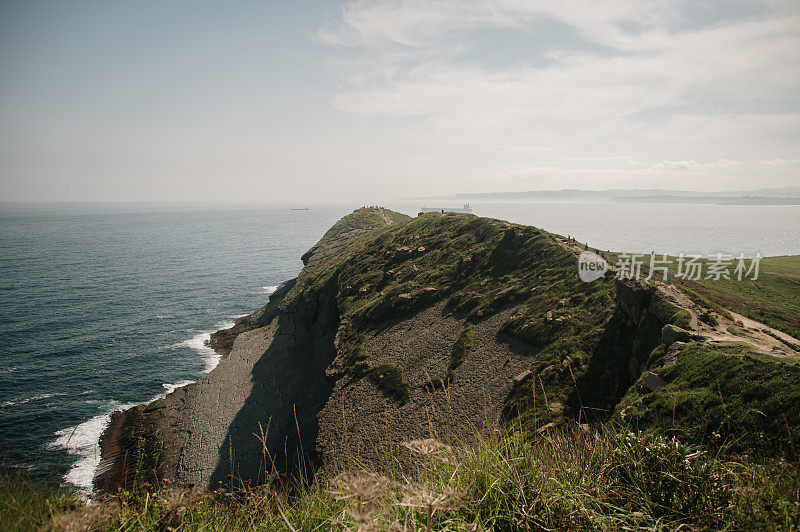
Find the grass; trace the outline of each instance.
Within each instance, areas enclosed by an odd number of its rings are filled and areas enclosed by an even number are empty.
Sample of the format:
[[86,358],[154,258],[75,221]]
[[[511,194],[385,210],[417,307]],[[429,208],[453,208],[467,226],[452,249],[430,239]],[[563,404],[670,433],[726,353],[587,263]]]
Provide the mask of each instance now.
[[734,526],[738,530],[791,530],[800,526],[800,472],[794,463],[736,458],[722,451],[715,453],[662,436],[629,432],[552,431],[534,437],[520,427],[476,442],[449,447],[434,440],[416,440],[394,451],[411,453],[412,463],[379,474],[358,469],[334,470],[308,484],[207,492],[164,486],[122,493],[117,497],[90,504],[74,502],[69,495],[17,478],[3,477],[0,494],[4,530],[326,530],[337,529],[364,530],[554,530],[624,530],[717,529]]
[[[729,319],[733,320],[733,317],[729,311],[723,308],[718,304],[711,301],[696,291],[686,286],[682,286],[682,291],[688,295],[692,300],[700,306],[706,309],[717,313]],[[713,318],[707,311],[704,316],[710,316]],[[716,325],[716,323],[712,323],[711,324]],[[715,317],[713,320],[716,321]]]
[[682,309],[673,314],[670,323],[684,329],[690,328],[691,324],[691,315],[686,309]]
[[735,278],[718,280],[704,279],[693,281],[674,280],[691,298],[699,297],[698,303],[718,312],[717,308],[722,307],[764,323],[769,326],[782,331],[796,338],[800,338],[800,256],[785,256],[761,258],[759,275],[757,280],[746,278],[740,281]]
[[717,347],[695,343],[684,348],[676,365],[666,368],[651,368],[667,380],[667,385],[653,392],[633,385],[616,410],[620,412],[642,401],[648,408],[643,412],[629,408],[626,420],[631,425],[678,436],[684,441],[713,446],[723,441],[728,442],[729,448],[741,452],[773,453],[797,460],[800,449],[800,428],[797,421],[800,417],[800,366],[767,356],[757,357],[747,352],[744,346]]
[[[317,245],[313,246],[303,257],[304,262],[308,261],[308,256],[314,251],[331,243],[342,240],[342,237],[349,233],[365,233],[373,230],[382,228],[387,225],[386,221],[378,210],[371,208],[361,208],[337,221],[323,236]],[[410,220],[408,216],[385,208],[383,211],[384,216],[393,223],[400,223]]]
[[316,270],[313,275],[298,279],[299,283],[291,290],[281,305],[284,309],[291,305],[299,296],[324,287],[336,273],[338,267],[358,250],[362,248],[364,242],[378,235],[392,231],[396,227],[412,219],[406,215],[385,209],[382,213],[392,222],[388,225],[377,209],[367,208],[361,208],[337,221],[323,236],[315,245],[302,256],[303,263],[307,264],[311,256],[316,252],[327,249],[329,250],[328,256]]
[[753,338],[753,336],[742,330],[736,327],[727,327],[727,332],[740,337],[749,338]]
[[[342,325],[339,334],[341,351],[356,353],[363,344],[365,334],[391,320],[401,318],[440,301],[446,302],[445,309],[468,322],[477,322],[515,305],[522,305],[504,329],[505,334],[518,337],[538,347],[547,344],[548,350],[542,355],[560,363],[567,355],[579,364],[587,357],[586,353],[602,333],[613,312],[614,282],[607,279],[590,284],[581,282],[577,275],[577,260],[575,255],[558,244],[552,235],[539,229],[470,215],[431,213],[373,230],[356,239],[308,276],[299,278],[296,286],[281,304],[288,307],[325,289],[335,293]],[[447,377],[436,379],[439,383],[452,376],[468,351],[469,333],[456,343]],[[369,359],[345,356],[345,372],[355,377],[364,376]]]
[[0,466],[0,530],[8,531],[17,530],[38,530],[49,521],[51,512],[61,513],[69,511],[79,501],[75,495],[67,491],[56,489],[52,482],[33,478],[26,470],[19,468],[8,468]]
[[455,377],[455,371],[466,359],[470,351],[473,347],[473,342],[474,326],[471,324],[467,324],[464,330],[459,336],[452,348],[451,359],[448,369],[447,380],[453,380]]
[[388,363],[376,367],[369,372],[369,376],[373,383],[384,393],[402,402],[407,401],[410,394],[410,388],[404,379],[404,371],[398,364]]
[[[576,262],[573,255],[556,244],[552,235],[536,228],[520,226],[501,221],[460,214],[445,215],[431,213],[367,233],[353,242],[309,277],[298,282],[295,295],[335,279],[338,288],[341,317],[352,325],[376,325],[385,320],[405,315],[447,297],[449,306],[455,312],[477,319],[489,316],[501,307],[528,297],[533,289],[544,280],[554,281],[566,270],[573,274]],[[284,304],[291,305],[291,296]]]
[[[346,375],[369,379],[385,394],[404,404],[410,391],[401,366],[391,363],[376,366],[363,347],[366,336],[385,324],[438,302],[466,325],[453,346],[447,375],[437,383],[446,386],[480,340],[472,325],[503,311],[509,311],[497,339],[525,345],[532,376],[516,385],[506,402],[505,428],[448,446],[427,439],[387,448],[384,470],[370,472],[351,462],[327,465],[311,483],[275,481],[266,486],[200,492],[177,486],[139,484],[134,490],[89,506],[15,471],[2,473],[0,529],[185,530],[269,530],[588,529],[611,530],[714,529],[797,529],[800,525],[800,474],[797,467],[800,433],[800,365],[748,353],[744,346],[715,347],[694,343],[686,347],[671,367],[660,366],[667,347],[660,343],[660,329],[666,322],[687,328],[692,317],[646,287],[618,285],[610,277],[584,284],[577,276],[576,256],[543,230],[468,215],[431,213],[413,219],[385,210],[389,226],[377,210],[359,209],[333,226],[311,253],[327,247],[333,250],[300,277],[280,305],[286,311],[327,294],[338,306],[338,337]],[[692,299],[707,310],[700,318],[712,323],[729,308],[795,335],[800,329],[800,257],[764,258],[759,280],[678,282]],[[655,391],[644,388],[642,374],[657,372],[667,384]],[[351,238],[345,246],[335,244],[345,234]],[[628,295],[626,309],[618,292]]]
[[[506,405],[507,420],[518,417],[541,424],[553,422],[560,426],[589,420],[608,421],[613,413],[633,403],[619,403],[627,395],[636,396],[631,385],[659,347],[661,326],[669,322],[685,328],[690,325],[690,315],[658,297],[641,293],[638,297],[653,298],[636,328],[619,309],[616,285],[611,277],[584,284],[577,276],[576,256],[557,243],[554,236],[539,229],[470,215],[430,213],[367,231],[307,278],[298,280],[297,294],[309,293],[321,286],[334,286],[342,324],[339,334],[341,351],[358,354],[345,358],[346,372],[356,378],[369,377],[385,393],[403,402],[409,397],[401,366],[387,365],[372,369],[369,355],[360,350],[366,334],[391,320],[401,318],[440,301],[446,302],[445,309],[469,323],[483,320],[506,308],[515,309],[501,329],[501,336],[525,342],[530,352],[532,377],[515,388]],[[706,356],[685,358],[669,375],[694,375],[684,383],[678,378],[666,390],[682,387],[686,392],[672,396],[673,408],[697,409],[718,425],[726,413],[710,406],[714,396],[704,392],[702,402],[697,397],[711,386],[701,378],[724,374],[732,398],[742,396],[751,409],[762,410],[764,400],[741,391],[762,384],[770,395],[795,394],[800,388],[794,381],[785,381],[783,391],[776,381],[765,382],[762,376],[729,352],[723,360],[709,352]],[[791,276],[794,259],[763,259],[758,283],[766,283],[767,289],[758,301],[766,302],[790,324],[791,310],[800,302],[800,284],[787,296],[776,293],[787,282],[799,283],[800,279]],[[711,324],[718,323],[717,315],[732,316],[722,305],[730,299],[743,297],[750,281],[714,282],[680,283],[681,288],[706,311],[699,318]],[[474,343],[469,326],[453,347],[448,374],[427,383],[437,388],[453,377]],[[662,407],[659,416],[648,414],[640,418],[641,428],[664,429]],[[702,430],[686,430],[682,432],[691,443],[709,439],[706,425]],[[764,433],[769,440],[786,434],[774,423],[767,432],[754,430],[754,434]],[[759,368],[771,376],[773,365],[749,356]],[[743,371],[755,385],[733,374],[726,363]],[[800,425],[800,415],[787,419],[794,432]],[[346,218],[340,225],[348,227],[359,220]],[[356,216],[375,216],[374,211],[357,211]]]
[[789,341],[782,337],[776,334],[769,330],[764,330],[765,333],[774,338],[778,340],[788,347],[797,352],[800,352],[800,344]]

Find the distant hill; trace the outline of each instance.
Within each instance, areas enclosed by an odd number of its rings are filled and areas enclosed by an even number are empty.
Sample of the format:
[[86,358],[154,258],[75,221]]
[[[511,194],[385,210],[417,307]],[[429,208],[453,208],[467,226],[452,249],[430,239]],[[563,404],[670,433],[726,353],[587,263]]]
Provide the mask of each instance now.
[[652,196],[627,196],[610,198],[614,201],[629,203],[671,203],[694,204],[737,205],[800,205],[800,195],[797,197],[776,197],[754,196],[688,196],[666,195],[654,195]]
[[783,187],[779,188],[766,188],[748,191],[697,191],[658,189],[618,189],[588,190],[572,189],[521,191],[517,192],[459,193],[452,197],[461,200],[534,200],[545,201],[549,200],[560,201],[569,200],[643,202],[650,203],[696,203],[719,204],[800,204],[800,187]]
[[760,196],[774,197],[778,198],[783,197],[791,197],[795,198],[800,197],[800,186],[793,187],[764,188],[752,191],[752,194]]

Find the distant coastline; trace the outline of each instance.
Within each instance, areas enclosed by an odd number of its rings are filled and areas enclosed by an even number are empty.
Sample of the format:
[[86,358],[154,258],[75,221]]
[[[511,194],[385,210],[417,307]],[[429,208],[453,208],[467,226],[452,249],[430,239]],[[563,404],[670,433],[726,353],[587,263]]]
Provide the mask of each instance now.
[[691,204],[744,205],[800,205],[800,187],[783,187],[745,191],[723,191],[717,192],[658,189],[620,189],[588,190],[572,189],[482,193],[458,193],[449,198],[460,200],[511,200],[522,201],[526,200],[543,201],[610,201],[630,203],[668,203]]
[[642,196],[620,197],[610,198],[614,201],[626,203],[665,203],[688,204],[735,205],[800,205],[800,197],[792,198],[753,196],[739,196],[735,197],[717,196],[683,196],[661,195],[655,195],[651,196]]

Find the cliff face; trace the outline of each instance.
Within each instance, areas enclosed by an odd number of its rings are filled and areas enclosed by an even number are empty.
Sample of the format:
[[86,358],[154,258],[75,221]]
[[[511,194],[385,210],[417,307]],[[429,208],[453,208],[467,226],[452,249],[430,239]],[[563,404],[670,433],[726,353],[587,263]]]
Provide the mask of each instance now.
[[682,307],[678,299],[652,285],[604,278],[589,284],[578,280],[576,252],[566,240],[535,228],[467,215],[431,213],[413,219],[384,210],[361,209],[339,221],[303,258],[305,267],[297,279],[285,283],[272,295],[268,305],[212,336],[212,345],[226,356],[205,380],[179,389],[160,401],[115,414],[101,441],[102,461],[94,483],[103,490],[113,490],[130,482],[137,471],[155,471],[158,478],[207,486],[233,479],[262,482],[271,474],[313,469],[352,460],[377,466],[399,454],[398,443],[419,437],[466,438],[492,430],[511,418],[542,425],[564,425],[611,419],[621,400],[652,364],[664,328]]
[[[142,471],[155,471],[157,478],[210,486],[232,474],[243,479],[263,480],[263,466],[266,461],[280,470],[289,470],[299,457],[314,460],[314,445],[301,451],[300,442],[315,442],[318,428],[315,415],[332,391],[324,371],[336,355],[333,344],[338,322],[334,285],[327,281],[312,291],[297,294],[296,285],[317,274],[318,269],[337,256],[347,244],[369,233],[408,219],[405,215],[374,210],[360,210],[337,223],[303,258],[306,266],[298,278],[285,282],[271,295],[269,304],[250,315],[238,319],[233,328],[212,334],[211,345],[224,355],[218,367],[203,380],[181,388],[161,400],[113,414],[110,425],[101,438],[101,462],[95,477],[95,486],[110,492],[128,484]],[[263,442],[253,435],[266,434]]]

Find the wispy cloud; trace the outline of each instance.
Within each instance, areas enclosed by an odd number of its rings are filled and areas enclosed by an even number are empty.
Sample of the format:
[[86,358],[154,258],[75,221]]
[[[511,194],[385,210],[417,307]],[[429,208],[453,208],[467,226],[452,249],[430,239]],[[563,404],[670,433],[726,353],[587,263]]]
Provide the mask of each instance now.
[[693,160],[683,161],[677,161],[663,160],[651,169],[655,171],[665,170],[674,171],[701,171],[705,169],[724,168],[733,168],[741,163],[738,161],[725,159],[721,159],[717,161],[706,163],[699,163]]
[[[688,3],[674,0],[582,2],[408,0],[347,3],[336,20],[320,30],[319,37],[337,50],[330,67],[344,84],[331,101],[337,109],[359,115],[419,120],[420,124],[408,145],[441,154],[451,160],[459,153],[464,167],[498,176],[520,174],[534,168],[585,180],[607,180],[615,171],[619,180],[648,180],[661,171],[683,187],[698,175],[706,181],[695,186],[744,185],[766,166],[759,161],[779,159],[796,162],[772,166],[770,177],[788,185],[796,180],[800,150],[800,4],[794,1]],[[519,47],[526,47],[528,60],[508,66],[494,56],[487,58],[478,53],[485,34],[518,36]],[[580,45],[526,40],[531,31],[545,29],[548,24],[564,26],[580,38]]]

